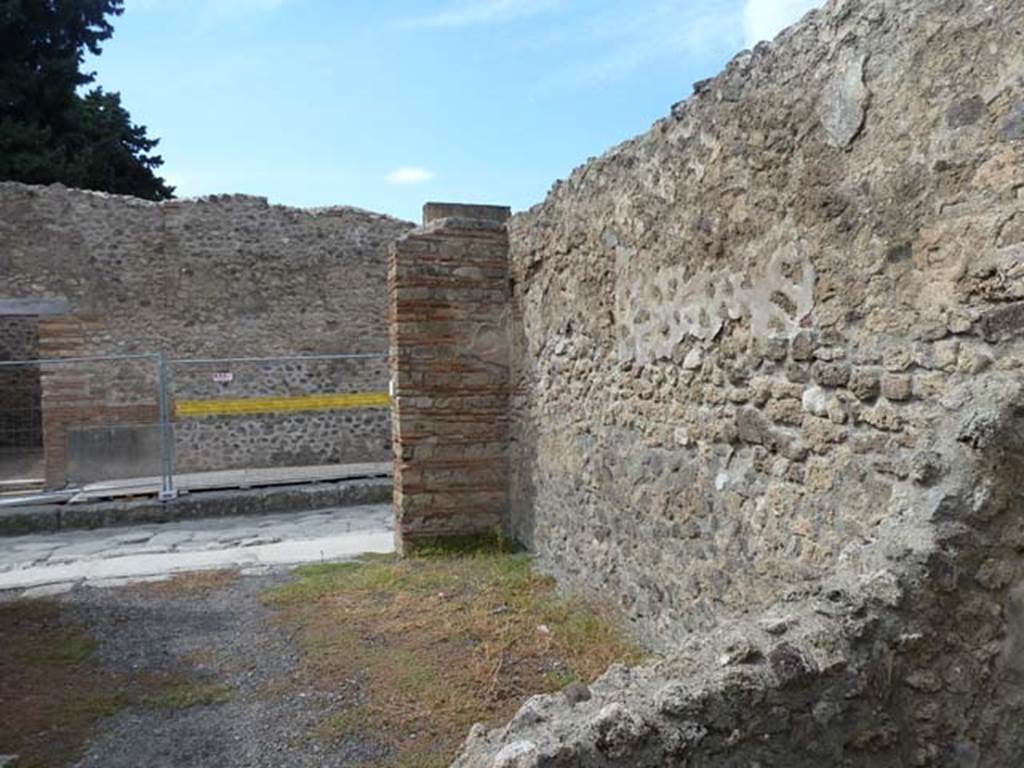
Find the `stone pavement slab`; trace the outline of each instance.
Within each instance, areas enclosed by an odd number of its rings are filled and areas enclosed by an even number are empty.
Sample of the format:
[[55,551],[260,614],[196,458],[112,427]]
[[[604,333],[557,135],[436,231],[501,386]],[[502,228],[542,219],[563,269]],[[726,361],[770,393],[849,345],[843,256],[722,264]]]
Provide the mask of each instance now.
[[208,491],[183,495],[168,504],[153,498],[146,498],[75,504],[55,503],[12,507],[12,501],[0,497],[0,536],[18,536],[62,530],[154,525],[191,519],[268,515],[291,513],[306,514],[308,510],[387,503],[392,500],[392,482],[390,478],[368,478],[336,482],[254,488],[249,490]]
[[181,521],[167,524],[85,531],[66,531],[0,539],[0,591],[29,591],[30,595],[59,592],[62,586],[85,582],[98,584],[164,577],[197,570],[233,568],[254,568],[346,559],[367,553],[387,553],[393,551],[393,512],[389,504],[375,504],[323,510],[313,513]]
[[[392,476],[393,470],[391,462],[376,462],[292,467],[280,467],[228,470],[175,474],[174,483],[179,492],[193,492],[207,490],[287,485],[299,483],[330,482],[359,478],[376,478]],[[70,499],[71,504],[93,500],[159,494],[163,480],[158,476],[129,479],[112,480],[88,484]]]

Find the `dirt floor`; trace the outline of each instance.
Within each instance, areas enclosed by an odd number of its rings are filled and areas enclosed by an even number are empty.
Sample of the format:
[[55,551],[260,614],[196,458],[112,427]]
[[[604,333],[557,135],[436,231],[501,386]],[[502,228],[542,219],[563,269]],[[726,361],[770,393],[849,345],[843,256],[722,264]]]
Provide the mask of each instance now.
[[161,583],[114,589],[79,588],[54,600],[0,603],[0,766],[27,768],[55,767],[156,768],[319,766],[430,768],[447,765],[473,722],[504,722],[529,695],[594,677],[614,661],[637,661],[639,654],[595,609],[557,597],[551,581],[534,573],[524,556],[494,552],[426,557],[400,562],[382,555],[356,563],[317,566],[243,577],[231,572],[196,574]]

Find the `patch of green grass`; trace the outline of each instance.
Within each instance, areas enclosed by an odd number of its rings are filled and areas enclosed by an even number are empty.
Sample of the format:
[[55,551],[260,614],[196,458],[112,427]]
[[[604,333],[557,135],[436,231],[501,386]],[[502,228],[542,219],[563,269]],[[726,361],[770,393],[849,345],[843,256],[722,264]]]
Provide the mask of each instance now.
[[397,558],[378,559],[355,562],[307,566],[296,569],[297,580],[269,591],[264,596],[264,601],[277,606],[308,603],[340,591],[354,591],[385,595],[408,590],[427,592],[451,589],[457,586],[450,575],[441,571],[427,573],[411,574]]
[[576,675],[571,669],[560,667],[550,671],[544,675],[544,682],[546,687],[551,690],[560,690],[573,683],[579,681]]
[[389,681],[397,690],[419,692],[424,695],[440,686],[444,685],[443,673],[422,654],[406,648],[396,648],[389,655],[394,669]]
[[307,566],[296,569],[297,579],[290,583],[271,590],[264,594],[264,601],[275,605],[302,604],[329,595],[339,589],[356,589],[374,591],[386,591],[395,588],[395,571],[390,566],[394,564],[393,560],[386,563],[382,562],[361,564],[353,562]]
[[447,558],[474,555],[493,555],[510,554],[522,551],[522,547],[518,543],[499,532],[440,538],[414,539],[405,543],[407,557],[438,557]]
[[53,638],[51,643],[39,649],[36,655],[36,662],[44,664],[55,664],[76,666],[83,664],[90,659],[98,647],[98,643],[91,637],[75,633],[69,633]]
[[413,753],[404,755],[391,764],[394,768],[448,768],[451,762],[447,758],[430,753]]
[[36,666],[59,665],[77,666],[88,660],[96,650],[98,644],[80,629],[62,624],[56,603],[49,601],[19,601],[0,606],[0,619],[3,627],[13,630],[3,654],[9,662]]
[[[208,679],[191,679],[180,673],[140,673],[132,677],[107,674],[91,661],[99,644],[82,627],[64,618],[59,604],[52,601],[25,601],[0,604],[0,754],[18,754],[17,768],[48,768],[74,764],[97,722],[131,706],[166,711],[225,703],[233,697],[232,690]],[[204,575],[203,588],[214,583]]]
[[329,716],[319,723],[314,730],[314,735],[322,741],[331,742],[338,742],[365,732],[366,728],[373,725],[372,714],[365,705],[346,708]]
[[40,624],[51,621],[58,616],[57,604],[50,600],[17,600],[0,604],[0,615],[5,619],[5,626],[12,626],[18,624]]
[[236,569],[201,571],[177,575],[165,581],[139,585],[132,589],[171,598],[192,598],[205,595],[225,589],[235,583],[240,578],[240,572]]
[[279,620],[295,624],[305,657],[296,686],[332,690],[357,685],[361,705],[330,715],[314,729],[313,736],[330,742],[362,734],[389,745],[388,768],[433,768],[447,764],[472,723],[480,721],[496,724],[508,719],[529,695],[560,690],[573,681],[590,681],[614,662],[636,663],[644,654],[625,637],[610,613],[586,602],[560,596],[552,579],[533,570],[531,558],[496,537],[482,540],[478,537],[442,547],[418,547],[414,556],[403,559],[377,556],[350,563],[297,568],[294,581],[265,593],[264,601],[279,611]]
[[141,696],[139,703],[145,708],[157,710],[181,710],[199,706],[209,706],[227,703],[233,699],[234,692],[231,688],[214,682],[207,681],[179,680]]
[[42,768],[73,763],[96,721],[114,714],[125,706],[125,700],[110,680],[89,663],[98,645],[83,629],[62,619],[58,605],[51,601],[20,601],[0,605],[0,754],[19,754],[18,768]]

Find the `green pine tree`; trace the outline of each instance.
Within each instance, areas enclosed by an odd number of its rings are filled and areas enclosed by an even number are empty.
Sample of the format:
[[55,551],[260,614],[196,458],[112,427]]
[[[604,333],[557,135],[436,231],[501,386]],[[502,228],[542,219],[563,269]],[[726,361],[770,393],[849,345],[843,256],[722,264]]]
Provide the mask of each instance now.
[[160,156],[150,154],[159,141],[147,137],[145,127],[134,124],[127,110],[122,106],[119,94],[95,88],[83,94],[80,90],[94,81],[95,73],[81,71],[86,53],[100,54],[102,42],[110,38],[114,30],[108,18],[123,13],[123,0],[0,0],[0,178],[38,184],[59,182],[76,187],[132,195],[155,200],[171,198],[174,190],[154,172],[163,164]]

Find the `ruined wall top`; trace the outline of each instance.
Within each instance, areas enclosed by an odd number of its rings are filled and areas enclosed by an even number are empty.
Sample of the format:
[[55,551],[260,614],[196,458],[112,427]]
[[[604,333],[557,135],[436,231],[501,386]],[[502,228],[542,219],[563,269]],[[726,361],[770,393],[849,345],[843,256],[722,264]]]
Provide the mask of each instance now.
[[423,224],[428,225],[438,220],[451,218],[471,220],[479,220],[505,224],[511,216],[511,209],[506,206],[429,202],[424,205],[423,212]]
[[94,352],[169,351],[180,356],[197,355],[280,354],[302,352],[384,351],[387,346],[386,307],[386,252],[388,244],[414,226],[387,216],[346,206],[303,210],[268,204],[264,198],[232,194],[156,203],[130,197],[69,189],[59,185],[42,187],[0,182],[0,306],[61,305],[71,313],[97,319],[106,329],[97,336]]

